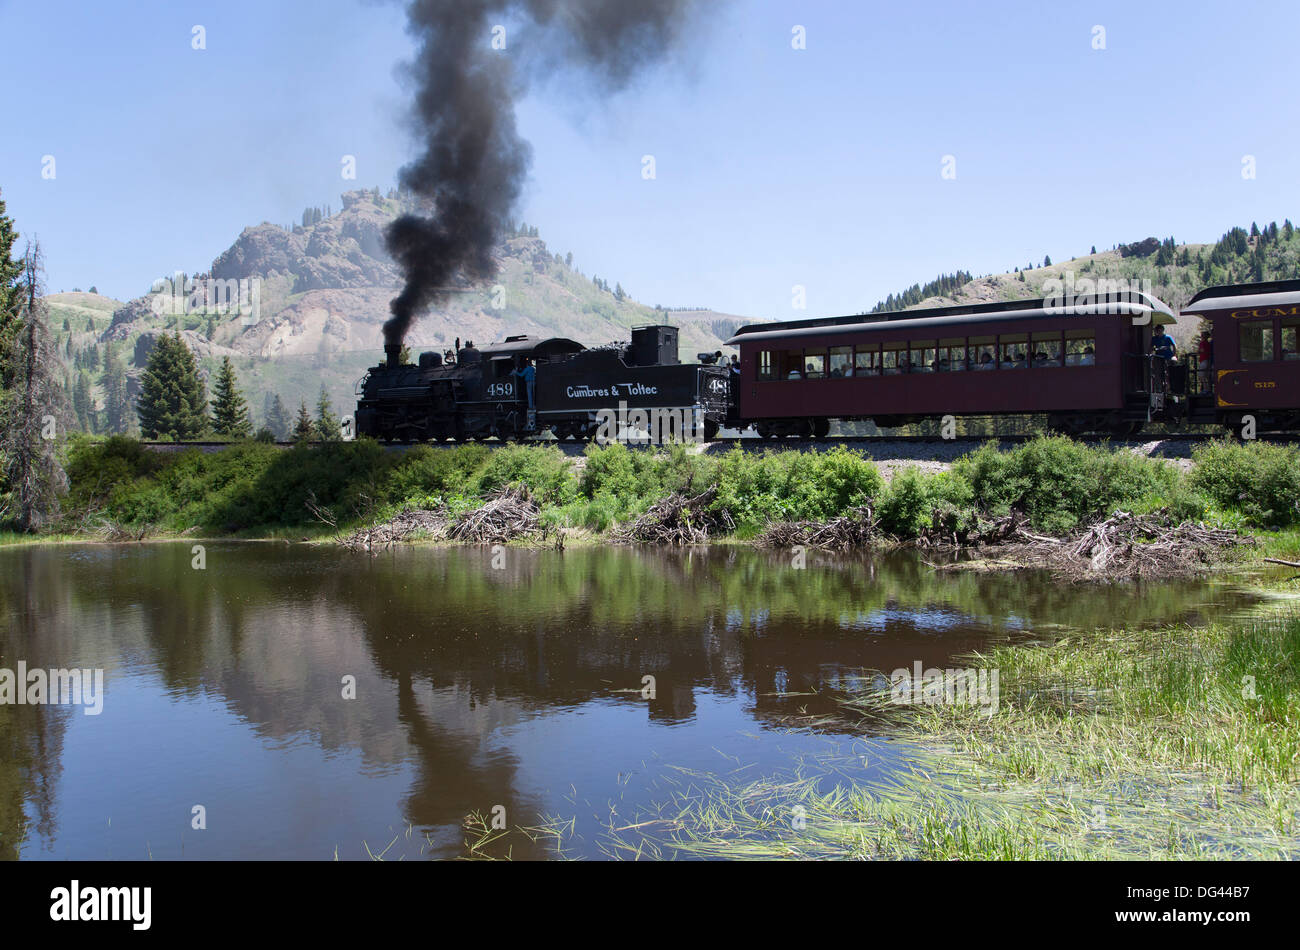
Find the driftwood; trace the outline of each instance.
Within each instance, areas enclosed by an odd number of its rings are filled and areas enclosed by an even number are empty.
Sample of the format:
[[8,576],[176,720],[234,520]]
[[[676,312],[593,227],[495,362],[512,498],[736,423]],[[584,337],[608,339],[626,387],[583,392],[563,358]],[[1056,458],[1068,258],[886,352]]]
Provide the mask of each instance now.
[[657,503],[630,524],[615,529],[612,536],[617,543],[632,544],[654,544],[681,546],[706,543],[712,535],[729,532],[734,529],[734,523],[728,511],[711,511],[710,506],[716,498],[718,488],[714,486],[693,497],[678,492]]
[[547,535],[547,530],[541,523],[539,507],[525,489],[506,487],[492,494],[482,506],[462,514],[449,529],[447,535],[452,540],[477,544],[503,543],[516,538]]
[[1266,558],[1261,559],[1265,562],[1300,569],[1300,562],[1297,562],[1274,558]]

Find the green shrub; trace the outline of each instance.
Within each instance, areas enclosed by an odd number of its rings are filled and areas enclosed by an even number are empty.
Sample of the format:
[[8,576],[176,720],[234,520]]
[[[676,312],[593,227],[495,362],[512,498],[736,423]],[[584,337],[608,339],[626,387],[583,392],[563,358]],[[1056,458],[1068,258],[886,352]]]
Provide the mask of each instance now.
[[491,451],[482,444],[471,444],[452,448],[435,448],[428,446],[417,446],[404,453],[387,480],[385,494],[389,501],[399,504],[410,503],[432,496],[467,493],[472,490],[475,475],[485,466]]
[[483,495],[508,485],[526,487],[538,502],[562,504],[573,497],[573,481],[569,460],[560,450],[552,446],[507,445],[492,451],[477,478],[477,492]]
[[1036,438],[1008,452],[999,452],[995,443],[988,443],[955,463],[953,472],[969,484],[975,506],[995,516],[1017,509],[1027,514],[1036,529],[1055,534],[1066,533],[1082,523],[1107,514],[1117,508],[1136,505],[1146,496],[1170,492],[1177,486],[1179,473],[1164,463],[1123,450],[1090,447],[1060,436]]
[[1190,485],[1224,511],[1239,511],[1249,524],[1262,527],[1283,527],[1300,523],[1300,448],[1254,441],[1244,444],[1223,440],[1200,445],[1193,453],[1194,467],[1190,477]]

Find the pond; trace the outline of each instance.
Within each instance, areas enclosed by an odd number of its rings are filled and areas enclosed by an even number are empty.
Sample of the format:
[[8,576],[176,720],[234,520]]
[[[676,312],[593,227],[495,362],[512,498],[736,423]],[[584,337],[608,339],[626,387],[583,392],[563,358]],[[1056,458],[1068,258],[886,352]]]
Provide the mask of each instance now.
[[[861,760],[860,775],[839,770],[829,781],[870,781],[907,757],[906,745],[875,736],[839,700],[869,672],[929,667],[1000,640],[1037,637],[1053,629],[1188,621],[1250,606],[1251,594],[1207,581],[1072,588],[1035,574],[938,574],[914,553],[848,559],[810,553],[800,569],[790,555],[730,546],[675,552],[599,547],[566,550],[406,547],[372,557],[323,546],[250,541],[128,545],[51,545],[0,549],[0,671],[86,670],[81,704],[0,703],[0,857],[30,859],[434,859],[480,854],[519,859],[608,856],[607,831],[635,837],[636,825],[698,773],[761,778],[829,750]],[[471,816],[507,827],[486,841]],[[524,829],[566,827],[562,840]],[[103,671],[94,708],[91,671]]]

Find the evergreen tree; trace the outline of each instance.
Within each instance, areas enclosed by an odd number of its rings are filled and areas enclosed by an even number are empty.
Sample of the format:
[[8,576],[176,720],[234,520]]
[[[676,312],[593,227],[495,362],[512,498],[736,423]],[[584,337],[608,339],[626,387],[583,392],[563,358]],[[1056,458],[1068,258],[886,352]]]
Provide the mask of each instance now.
[[1052,264],[1050,256],[1045,256],[1043,266],[1048,268]]
[[73,412],[78,426],[82,432],[94,433],[96,429],[94,417],[95,413],[91,391],[89,374],[83,371],[77,374],[77,379],[73,388],[72,401]]
[[293,433],[293,441],[301,443],[309,441],[315,434],[315,427],[304,400],[300,404]]
[[264,414],[266,427],[271,431],[275,440],[280,441],[288,440],[291,430],[292,422],[279,394],[272,395],[267,393],[268,406]]
[[196,440],[206,433],[208,428],[206,388],[193,355],[179,334],[160,336],[149,356],[146,368],[141,378],[141,390],[137,405],[141,433],[146,440],[166,437],[179,441]]
[[8,338],[9,349],[3,353],[5,365],[11,372],[12,392],[0,394],[0,456],[6,485],[14,502],[13,518],[21,532],[31,531],[59,517],[59,493],[67,488],[67,477],[58,459],[57,433],[65,424],[67,416],[65,395],[55,375],[58,361],[49,341],[40,276],[43,270],[39,243],[29,243],[18,279],[20,290],[17,332]]
[[248,438],[252,431],[252,424],[244,398],[238,388],[236,376],[229,356],[223,358],[222,364],[213,387],[213,430],[217,435],[232,438]]
[[12,383],[15,370],[9,361],[21,322],[23,260],[12,260],[13,246],[19,235],[11,218],[7,217],[5,201],[0,193],[0,390],[8,389]]
[[321,441],[341,441],[341,424],[337,415],[333,412],[331,402],[324,384],[322,384],[317,405],[316,434]]
[[105,369],[103,382],[105,393],[105,402],[103,412],[103,429],[110,433],[126,433],[130,427],[131,419],[131,405],[127,377],[124,363],[114,347],[110,345],[105,357]]
[[1095,245],[1094,244],[1091,248],[1090,254],[1092,255],[1096,255],[1097,254],[1097,250]]

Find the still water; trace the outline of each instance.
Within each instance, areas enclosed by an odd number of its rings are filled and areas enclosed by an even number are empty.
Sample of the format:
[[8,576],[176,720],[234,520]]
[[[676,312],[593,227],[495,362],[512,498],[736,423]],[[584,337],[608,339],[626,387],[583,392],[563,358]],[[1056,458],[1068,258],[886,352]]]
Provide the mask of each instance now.
[[99,715],[73,706],[0,704],[0,857],[30,859],[286,859],[449,858],[467,855],[466,815],[503,819],[508,829],[482,852],[516,859],[558,857],[553,839],[519,830],[567,821],[563,856],[602,858],[604,832],[634,825],[694,772],[757,779],[830,749],[871,763],[833,780],[873,780],[899,763],[908,748],[870,735],[838,702],[865,671],[932,666],[1000,640],[1033,637],[1054,628],[1184,621],[1248,605],[1248,594],[1201,582],[1071,589],[1036,575],[939,575],[914,555],[851,559],[810,555],[806,569],[792,570],[788,556],[730,547],[672,553],[603,547],[562,552],[507,549],[500,567],[487,549],[404,548],[371,557],[324,547],[278,543],[207,543],[201,570],[189,543],[26,547],[0,550],[0,669],[101,669],[105,680]]

